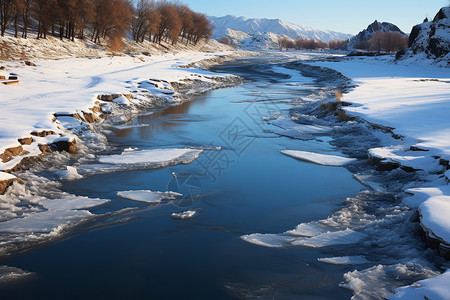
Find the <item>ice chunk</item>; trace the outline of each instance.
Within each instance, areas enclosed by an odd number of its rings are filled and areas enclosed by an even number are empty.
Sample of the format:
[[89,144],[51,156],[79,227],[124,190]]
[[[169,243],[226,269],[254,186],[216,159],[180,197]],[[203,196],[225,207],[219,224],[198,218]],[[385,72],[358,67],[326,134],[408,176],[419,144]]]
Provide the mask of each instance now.
[[296,150],[282,150],[281,153],[298,159],[314,163],[322,165],[333,166],[342,166],[348,163],[355,161],[357,159],[332,155],[328,155]]
[[193,217],[196,213],[196,211],[190,210],[179,213],[172,213],[171,217],[175,219],[189,219]]
[[330,264],[341,265],[349,265],[362,264],[369,263],[369,262],[364,256],[358,255],[360,256],[348,256],[336,257],[322,258],[318,258],[318,261]]
[[446,272],[440,275],[430,278],[419,281],[414,283],[414,284],[396,289],[396,293],[393,295],[387,296],[386,299],[394,300],[397,299],[413,300],[434,299],[450,299],[450,270],[447,270]]
[[74,180],[81,179],[82,177],[82,175],[78,174],[77,170],[76,168],[71,166],[67,166],[67,169],[64,171],[59,172],[59,174],[62,179],[69,180]]
[[150,125],[148,124],[134,124],[130,125],[126,124],[124,125],[117,125],[113,126],[114,129],[121,130],[137,128],[147,127]]
[[302,223],[296,226],[296,228],[292,230],[287,231],[286,234],[288,234],[296,236],[311,237],[327,231],[316,222],[311,222],[309,223]]
[[64,211],[60,210],[51,210],[42,212],[32,213],[22,218],[19,218],[0,223],[0,232],[5,233],[57,233],[62,229],[67,226],[75,224],[93,215],[89,211],[81,210],[83,211],[73,210]]
[[307,238],[298,238],[291,242],[292,245],[297,246],[304,246],[314,248],[326,247],[332,245],[353,244],[368,236],[365,234],[348,229],[341,231],[329,232],[321,233],[315,236]]
[[131,104],[129,100],[123,95],[119,97],[114,99],[113,102],[119,104],[119,105],[123,105],[127,106]]
[[241,239],[249,243],[250,243],[261,246],[275,248],[279,248],[283,247],[285,243],[289,241],[289,238],[285,236],[278,234],[267,234],[256,233],[252,234],[246,235],[241,236]]
[[57,199],[49,199],[41,201],[40,204],[44,207],[50,210],[68,210],[85,209],[96,206],[101,205],[110,201],[106,199],[90,198],[81,196],[68,196],[68,197]]
[[175,192],[167,191],[169,192],[157,192],[159,191],[154,192],[149,190],[132,190],[130,191],[120,191],[116,194],[120,197],[131,200],[138,201],[153,203],[158,203],[165,199],[168,200],[173,200],[177,197],[182,196],[183,195]]
[[203,150],[189,149],[173,148],[171,149],[161,149],[145,150],[130,152],[125,152],[119,155],[114,155],[104,156],[99,159],[100,163],[113,164],[162,164],[179,159],[184,156],[189,156],[197,158],[202,151]]
[[1,267],[0,265],[0,284],[3,283],[8,282],[32,275],[32,273],[23,270],[18,268],[7,266],[2,265]]

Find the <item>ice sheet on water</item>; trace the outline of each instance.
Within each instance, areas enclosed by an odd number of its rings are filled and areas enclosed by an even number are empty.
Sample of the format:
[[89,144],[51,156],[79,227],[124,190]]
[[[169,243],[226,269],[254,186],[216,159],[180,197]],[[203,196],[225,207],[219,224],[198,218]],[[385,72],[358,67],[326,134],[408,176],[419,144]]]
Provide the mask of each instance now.
[[158,203],[162,201],[163,200],[173,200],[182,195],[178,193],[169,191],[168,192],[164,192],[145,190],[132,190],[128,191],[119,191],[117,194],[119,197],[131,200],[152,203]]
[[49,199],[41,201],[40,204],[44,207],[50,210],[72,210],[85,209],[101,205],[110,201],[106,199],[90,198],[81,196],[67,196],[67,197],[56,199]]
[[298,238],[291,242],[292,245],[297,246],[303,246],[307,247],[316,248],[324,247],[333,245],[354,244],[367,237],[367,235],[359,232],[348,229],[345,230],[330,232],[321,233],[312,237]]
[[284,247],[287,242],[288,242],[290,238],[279,234],[267,234],[255,233],[253,234],[245,235],[241,236],[241,239],[249,243],[250,243],[261,246],[273,248],[279,248]]
[[416,261],[411,261],[406,263],[401,263],[393,265],[377,265],[361,271],[357,270],[344,274],[345,283],[339,286],[352,290],[354,294],[353,299],[380,299],[393,293],[396,288],[414,281],[420,280],[440,274]]
[[203,150],[175,148],[170,149],[159,149],[145,150],[130,152],[125,152],[121,154],[117,155],[113,155],[105,156],[100,157],[99,162],[107,164],[157,164],[161,163],[162,164],[179,159],[183,157],[191,157],[195,159]]
[[123,130],[137,128],[147,127],[150,125],[148,124],[134,124],[128,125],[130,124],[125,124],[123,125],[116,125],[112,126],[114,129],[119,130]]
[[285,117],[281,117],[277,119],[269,122],[273,125],[276,126],[273,130],[273,132],[279,135],[285,136],[297,139],[308,140],[315,139],[315,135],[322,135],[327,133],[331,131],[331,128],[326,126],[316,125],[299,124],[294,122],[291,118]]
[[435,196],[428,199],[419,206],[419,211],[421,216],[420,219],[421,224],[424,229],[445,242],[445,243],[450,244],[450,196],[444,195],[439,196]]
[[370,262],[364,257],[365,256],[359,255],[357,256],[346,256],[336,257],[318,258],[318,261],[330,264],[341,265],[348,265],[365,264]]
[[322,233],[327,231],[327,229],[322,225],[318,222],[311,222],[309,223],[302,223],[296,226],[296,228],[292,230],[287,231],[286,234],[288,234],[296,236],[311,237]]
[[414,283],[414,284],[396,289],[396,291],[394,295],[387,296],[386,298],[390,300],[402,299],[407,300],[439,299],[450,299],[450,270],[447,270],[446,272],[440,275],[427,279],[422,280]]
[[38,212],[29,214],[24,217],[15,219],[0,223],[0,232],[3,233],[44,233],[46,234],[53,233],[57,234],[59,231],[67,226],[73,225],[93,215],[89,211],[83,210],[50,210],[48,211]]
[[351,162],[355,161],[356,159],[332,155],[321,154],[310,152],[294,150],[282,150],[281,153],[285,155],[309,162],[322,165],[331,166],[342,166]]
[[78,172],[83,175],[88,174],[94,174],[110,172],[115,172],[127,170],[150,169],[161,168],[181,164],[189,164],[199,157],[203,150],[197,149],[192,149],[172,148],[170,149],[158,149],[148,150],[130,151],[126,150],[121,154],[102,156],[99,159],[100,164],[95,164],[83,165],[78,167]]
[[197,212],[193,210],[189,210],[179,213],[173,213],[171,214],[171,218],[176,219],[180,219],[184,220],[185,219],[189,219],[195,216]]
[[32,273],[23,270],[15,267],[12,267],[4,265],[0,266],[0,284],[7,282],[8,282],[21,279],[28,276],[32,275]]

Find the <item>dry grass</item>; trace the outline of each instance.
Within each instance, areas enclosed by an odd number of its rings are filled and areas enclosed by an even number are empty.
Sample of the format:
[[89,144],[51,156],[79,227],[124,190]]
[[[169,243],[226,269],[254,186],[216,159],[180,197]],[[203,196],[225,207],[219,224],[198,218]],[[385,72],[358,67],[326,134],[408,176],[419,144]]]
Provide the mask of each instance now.
[[335,95],[338,102],[342,101],[341,100],[342,94],[342,92],[338,90],[336,92],[335,90]]

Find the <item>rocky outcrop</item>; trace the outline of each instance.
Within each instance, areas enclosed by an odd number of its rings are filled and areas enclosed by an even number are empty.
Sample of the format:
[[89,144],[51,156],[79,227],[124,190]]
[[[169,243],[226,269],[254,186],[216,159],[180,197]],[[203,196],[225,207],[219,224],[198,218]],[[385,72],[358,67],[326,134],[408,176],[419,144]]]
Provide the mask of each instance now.
[[431,59],[442,63],[442,65],[446,67],[450,66],[450,7],[442,7],[432,21],[422,23],[414,26],[412,29],[410,36],[407,50],[397,55],[397,59],[404,59],[414,57]]
[[391,32],[398,33],[404,36],[408,36],[403,32],[395,25],[391,23],[385,22],[380,22],[376,20],[366,28],[350,39],[349,42],[342,47],[347,50],[364,49],[364,45],[368,43],[371,37],[377,32]]

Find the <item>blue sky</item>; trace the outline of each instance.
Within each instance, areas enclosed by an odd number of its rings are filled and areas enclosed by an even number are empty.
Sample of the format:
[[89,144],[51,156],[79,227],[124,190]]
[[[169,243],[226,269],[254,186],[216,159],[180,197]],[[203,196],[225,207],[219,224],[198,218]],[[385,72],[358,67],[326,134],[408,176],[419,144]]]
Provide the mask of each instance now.
[[278,18],[285,21],[320,29],[325,29],[355,34],[364,29],[375,20],[394,23],[405,32],[409,33],[413,25],[421,23],[426,16],[432,19],[440,8],[450,4],[450,0],[372,0],[366,1],[358,0],[182,0],[181,2],[188,5],[192,10],[215,16],[223,16],[228,14],[250,18]]

